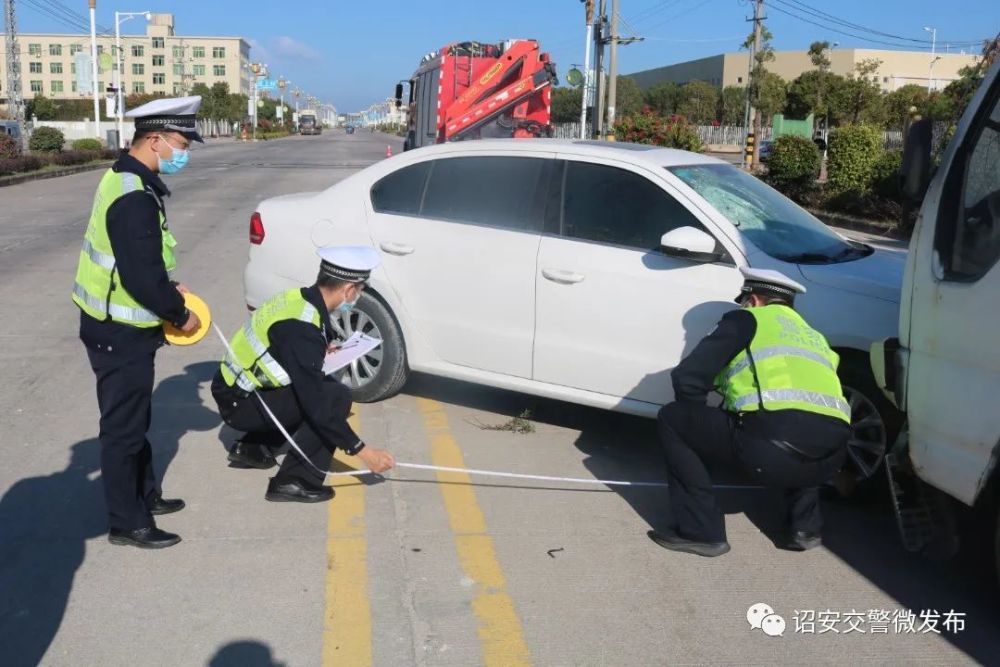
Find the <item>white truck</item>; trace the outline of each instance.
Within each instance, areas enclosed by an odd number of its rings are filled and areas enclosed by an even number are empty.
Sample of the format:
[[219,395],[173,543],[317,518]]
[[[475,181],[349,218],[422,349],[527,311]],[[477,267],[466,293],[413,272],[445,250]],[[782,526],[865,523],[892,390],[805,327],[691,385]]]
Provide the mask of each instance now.
[[986,73],[931,178],[931,133],[928,121],[915,123],[909,134],[903,164],[904,190],[912,202],[924,197],[910,246],[903,281],[898,338],[873,345],[871,355],[876,382],[906,416],[906,425],[887,459],[887,470],[904,547],[940,556],[954,555],[959,545],[959,531],[955,528],[960,513],[971,507],[974,530],[961,532],[976,542],[984,536],[981,519],[985,518],[996,571],[1000,577],[1000,339],[1000,81],[1000,57]]

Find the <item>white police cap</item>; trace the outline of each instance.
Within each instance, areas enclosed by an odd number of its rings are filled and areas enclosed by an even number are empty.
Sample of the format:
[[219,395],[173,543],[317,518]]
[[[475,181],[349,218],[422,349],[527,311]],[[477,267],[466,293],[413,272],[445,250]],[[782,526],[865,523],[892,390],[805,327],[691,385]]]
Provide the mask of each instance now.
[[375,249],[369,246],[329,246],[318,249],[317,253],[321,259],[321,271],[329,277],[350,282],[363,282],[369,279],[371,273],[380,263],[380,255]]
[[171,131],[181,133],[194,141],[204,142],[197,131],[196,116],[202,100],[201,96],[188,96],[184,97],[156,99],[126,112],[126,116],[135,119],[135,129],[146,131]]
[[804,294],[807,290],[803,285],[776,270],[745,267],[739,267],[744,279],[744,284],[736,301],[740,302],[745,295],[751,292],[768,292],[794,300],[795,294]]

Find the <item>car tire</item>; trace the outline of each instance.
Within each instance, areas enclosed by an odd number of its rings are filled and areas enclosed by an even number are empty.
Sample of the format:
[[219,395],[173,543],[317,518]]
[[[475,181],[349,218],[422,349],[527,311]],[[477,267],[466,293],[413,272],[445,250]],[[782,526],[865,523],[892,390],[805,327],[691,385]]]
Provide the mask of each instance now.
[[877,386],[867,359],[864,355],[841,352],[842,357],[838,372],[845,395],[852,408],[851,438],[848,445],[848,454],[843,468],[831,483],[838,495],[844,498],[866,499],[887,488],[883,472],[885,455],[895,442],[903,423],[903,415],[890,403]]
[[369,403],[387,399],[399,392],[405,384],[409,372],[404,341],[399,325],[389,308],[376,294],[364,291],[351,313],[331,313],[331,322],[337,336],[343,340],[358,330],[366,334],[381,338],[383,344],[360,360],[356,361],[337,374],[337,378],[351,389],[353,398],[356,402]]

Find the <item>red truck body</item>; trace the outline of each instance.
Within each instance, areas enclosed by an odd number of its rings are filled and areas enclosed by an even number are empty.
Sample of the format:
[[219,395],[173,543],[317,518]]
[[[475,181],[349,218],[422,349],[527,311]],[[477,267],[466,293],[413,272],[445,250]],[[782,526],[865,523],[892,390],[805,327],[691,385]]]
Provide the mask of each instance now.
[[[426,56],[409,82],[408,133],[403,150],[431,144],[465,139],[509,137],[519,138],[551,136],[550,107],[552,86],[557,83],[555,68],[548,54],[541,53],[538,41],[518,39],[498,44],[466,42],[452,44]],[[401,103],[402,87],[397,86],[397,103]]]

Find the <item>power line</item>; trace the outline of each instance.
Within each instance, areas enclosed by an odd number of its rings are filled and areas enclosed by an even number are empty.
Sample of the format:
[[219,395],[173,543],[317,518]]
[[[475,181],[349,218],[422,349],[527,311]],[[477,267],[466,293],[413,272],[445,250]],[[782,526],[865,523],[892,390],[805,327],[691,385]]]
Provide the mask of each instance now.
[[[872,38],[838,29],[812,20],[772,4],[771,9],[780,13],[798,20],[824,29],[835,33],[847,36],[866,42],[896,47],[900,49],[903,45],[898,42],[891,42]],[[914,45],[909,48],[929,50],[930,46],[918,46]]]
[[648,31],[650,31],[663,27],[672,21],[695,11],[699,9],[710,2],[712,0],[704,0],[675,14],[652,26],[648,27]]

